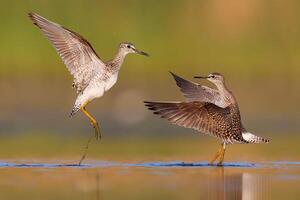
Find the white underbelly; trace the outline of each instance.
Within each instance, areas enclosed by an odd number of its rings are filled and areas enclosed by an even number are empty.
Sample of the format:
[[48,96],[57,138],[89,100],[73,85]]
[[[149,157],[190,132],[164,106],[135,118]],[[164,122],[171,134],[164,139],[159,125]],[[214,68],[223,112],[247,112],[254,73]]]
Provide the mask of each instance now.
[[117,80],[117,74],[112,76],[106,81],[105,82],[104,87],[104,91],[108,91],[116,82]]
[[104,93],[110,89],[116,82],[117,81],[117,77],[116,75],[111,77],[105,81],[101,82],[99,82],[92,84],[85,90],[81,96],[81,99],[83,99],[83,101],[87,101],[85,100],[91,101],[96,98],[98,98],[104,95]]

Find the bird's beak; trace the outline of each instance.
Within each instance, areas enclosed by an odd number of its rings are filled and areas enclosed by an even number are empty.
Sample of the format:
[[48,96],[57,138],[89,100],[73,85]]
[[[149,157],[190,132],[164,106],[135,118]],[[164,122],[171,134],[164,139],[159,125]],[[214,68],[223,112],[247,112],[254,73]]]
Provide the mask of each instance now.
[[134,51],[138,54],[146,56],[149,56],[149,54],[145,52],[141,51],[137,49],[134,49]]
[[206,79],[209,77],[205,76],[196,76],[193,78]]

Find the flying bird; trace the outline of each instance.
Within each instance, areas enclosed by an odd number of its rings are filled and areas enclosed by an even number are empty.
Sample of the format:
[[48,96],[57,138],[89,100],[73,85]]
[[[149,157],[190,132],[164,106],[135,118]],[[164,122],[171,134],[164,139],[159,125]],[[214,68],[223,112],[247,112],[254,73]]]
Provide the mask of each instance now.
[[77,98],[69,117],[73,116],[80,110],[88,117],[95,130],[95,135],[98,141],[101,137],[100,129],[96,120],[86,109],[86,105],[94,99],[103,96],[105,92],[109,90],[117,81],[119,71],[127,54],[132,53],[148,56],[148,54],[137,49],[132,43],[124,42],[120,44],[116,55],[112,60],[105,62],[100,58],[92,46],[87,40],[77,33],[34,13],[28,13],[29,17],[36,26],[40,28],[43,33],[54,47],[69,71],[73,77],[73,82],[72,86],[77,90]]
[[232,92],[227,87],[223,76],[219,73],[212,73],[207,76],[197,76],[193,78],[205,79],[213,83],[216,87],[216,89],[195,83],[184,79],[171,72],[172,75],[186,100],[185,102],[155,102],[145,101],[145,105],[156,114],[166,119],[172,123],[186,128],[190,128],[210,136],[213,136],[217,138],[221,141],[221,146],[210,162],[211,166],[218,159],[218,165],[222,165],[224,158],[227,143],[228,144],[233,144],[237,143],[241,144],[256,143],[268,143],[269,140],[255,135],[247,131],[244,127],[242,123],[238,104]]

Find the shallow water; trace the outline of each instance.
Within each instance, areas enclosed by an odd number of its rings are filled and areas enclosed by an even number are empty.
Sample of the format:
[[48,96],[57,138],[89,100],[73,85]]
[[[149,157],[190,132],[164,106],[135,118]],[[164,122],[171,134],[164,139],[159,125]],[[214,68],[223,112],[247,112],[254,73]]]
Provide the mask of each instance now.
[[223,167],[209,166],[207,162],[203,162],[191,163],[178,161],[170,162],[149,162],[137,163],[98,161],[88,162],[81,166],[74,164],[44,163],[34,163],[24,162],[20,163],[6,162],[2,161],[0,164],[0,199],[172,199],[242,199],[246,200],[259,199],[299,199],[300,195],[300,162],[290,162],[286,161],[254,163],[240,162],[225,163]]
[[260,169],[267,168],[300,168],[300,162],[283,161],[267,162],[256,163],[238,162],[224,162],[222,166],[215,165],[211,165],[207,162],[183,162],[179,161],[169,162],[155,162],[133,163],[123,163],[117,162],[101,161],[96,162],[92,162],[85,164],[79,165],[75,163],[66,164],[50,163],[42,163],[34,162],[36,163],[28,162],[19,163],[5,162],[0,162],[0,168],[66,168],[70,167],[75,168],[95,168],[118,167],[151,167],[155,168],[180,167],[220,167],[227,168],[225,167],[240,168],[262,168]]

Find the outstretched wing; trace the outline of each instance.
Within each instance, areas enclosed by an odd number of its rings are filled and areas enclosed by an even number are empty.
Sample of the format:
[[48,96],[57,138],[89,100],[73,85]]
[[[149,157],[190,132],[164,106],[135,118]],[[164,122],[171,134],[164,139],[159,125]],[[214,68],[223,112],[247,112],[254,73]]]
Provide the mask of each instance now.
[[161,117],[166,119],[172,123],[183,127],[190,128],[194,129],[203,133],[207,134],[221,138],[227,139],[233,137],[237,137],[230,133],[231,126],[230,113],[230,107],[222,108],[215,105],[211,103],[199,102],[150,102],[146,101],[145,104],[149,109],[154,111],[154,114],[160,115]]
[[218,91],[214,89],[186,80],[171,72],[170,72],[174,78],[178,87],[180,87],[180,89],[183,94],[187,99],[190,102],[196,101],[213,103],[214,104],[222,108],[224,108],[228,106],[222,99]]
[[91,45],[88,41],[78,34],[44,18],[34,13],[29,13],[29,16],[33,23],[38,26],[53,45],[63,61],[66,66],[68,70],[74,78],[74,85],[77,89],[77,93],[83,91],[89,83],[95,74],[103,72],[105,65],[100,59]]

